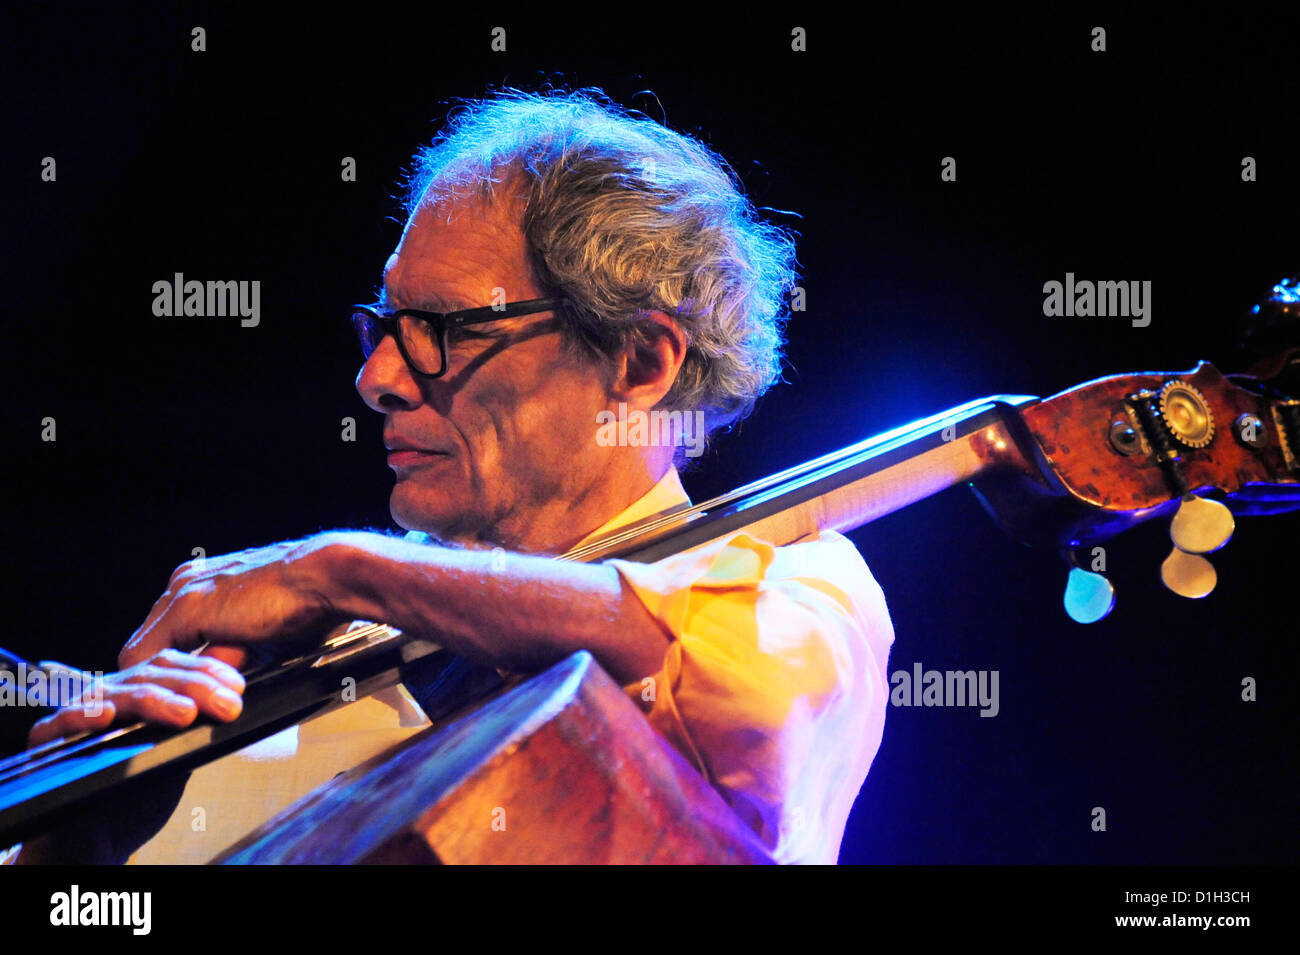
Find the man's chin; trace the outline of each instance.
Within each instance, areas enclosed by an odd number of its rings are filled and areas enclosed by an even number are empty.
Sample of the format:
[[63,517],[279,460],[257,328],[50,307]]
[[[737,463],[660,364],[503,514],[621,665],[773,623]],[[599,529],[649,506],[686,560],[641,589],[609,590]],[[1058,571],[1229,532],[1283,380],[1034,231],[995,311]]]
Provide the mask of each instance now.
[[468,509],[457,507],[446,496],[430,492],[412,493],[399,482],[390,496],[390,513],[394,521],[405,530],[423,532],[438,540],[450,541],[469,533]]

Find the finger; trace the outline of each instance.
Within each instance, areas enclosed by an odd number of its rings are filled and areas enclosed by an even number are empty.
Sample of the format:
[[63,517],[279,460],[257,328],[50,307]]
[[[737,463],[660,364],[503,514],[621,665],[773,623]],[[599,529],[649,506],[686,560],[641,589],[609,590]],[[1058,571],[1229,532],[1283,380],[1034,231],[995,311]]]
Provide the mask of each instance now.
[[71,735],[89,729],[100,729],[112,722],[114,718],[142,720],[146,722],[179,727],[190,725],[198,715],[198,707],[193,699],[173,692],[163,687],[145,684],[113,683],[104,682],[97,693],[89,694],[76,702],[60,708],[54,715],[43,720],[42,734],[45,739]]
[[105,697],[112,702],[119,718],[140,720],[153,724],[181,727],[190,725],[198,716],[199,706],[193,698],[172,691],[165,687],[149,683],[131,683],[127,682],[106,686]]
[[118,664],[120,670],[125,670],[149,658],[153,654],[145,644],[147,633],[145,628],[141,626],[128,640],[119,653]]
[[212,588],[201,585],[191,585],[171,599],[164,611],[150,624],[136,631],[119,654],[119,667],[124,670],[143,662],[161,650],[172,648],[186,650],[196,647],[205,639],[199,629],[189,626],[189,622],[197,611],[196,601],[202,602]]
[[114,704],[106,699],[97,714],[78,707],[64,708],[34,724],[29,731],[28,740],[28,747],[34,747],[55,739],[74,735],[89,730],[99,730],[107,728],[113,721],[116,715]]
[[166,612],[171,603],[184,586],[184,581],[176,581],[174,576],[173,581],[169,581],[168,586],[160,597],[155,601],[145,619],[135,633],[140,633],[148,630],[162,613]]
[[126,669],[143,659],[147,654],[142,655],[141,648],[148,633],[160,615],[168,609],[173,598],[173,594],[170,590],[165,592],[155,603],[143,623],[130,636],[119,652],[118,663],[119,669]]
[[[187,585],[196,580],[212,576],[228,567],[231,562],[231,555],[219,557],[197,559],[183,563],[175,569],[169,579],[165,591],[155,602],[145,619],[123,648],[123,654],[137,643],[153,626],[161,615],[168,611],[175,599]],[[136,658],[128,663],[123,656],[119,656],[119,666],[125,668],[140,660]]]
[[[152,691],[165,691],[184,701],[186,716],[191,705],[199,708],[199,713],[227,723],[243,712],[243,700],[238,693],[199,670],[187,670],[162,667],[149,667],[140,667],[119,685]],[[164,699],[160,718],[152,708],[141,714],[144,719],[167,722],[171,725],[187,725],[189,720],[178,723],[169,718],[182,716],[176,700]],[[150,698],[143,701],[148,708],[154,706]]]
[[222,721],[234,720],[242,710],[242,700],[239,695],[200,671],[185,671],[151,667],[152,675],[185,688],[182,693],[158,683],[131,682],[139,674],[130,674],[122,682],[102,684],[100,695],[93,699],[87,698],[84,705],[73,704],[38,722],[29,733],[29,745],[106,727],[116,718],[141,720],[148,723],[178,727],[190,726],[200,712]]
[[147,665],[138,668],[122,682],[121,686],[142,686],[163,689],[193,702],[203,714],[223,721],[234,720],[242,711],[242,699],[237,691],[225,686],[214,678],[201,671],[161,667]]
[[[202,672],[238,693],[242,693],[246,685],[245,679],[237,667],[215,654],[208,655],[187,653],[173,649],[166,649],[155,655],[147,665],[160,667]],[[230,650],[242,650],[231,646]]]
[[166,614],[170,613],[174,622],[177,610],[185,603],[185,596],[188,590],[191,601],[194,594],[208,591],[211,587],[205,587],[201,582],[196,585],[195,580],[172,582],[168,588],[157,600],[143,622],[127,641],[119,655],[119,668],[125,669],[139,662],[156,651],[173,645],[187,649],[201,642],[197,638],[184,642],[178,640],[173,644],[155,632]]
[[221,661],[238,670],[243,668],[248,659],[248,650],[244,646],[216,644],[208,647],[198,655],[202,658],[211,658]]
[[48,680],[47,705],[53,708],[76,706],[98,712],[105,677],[103,673],[94,673],[51,660],[40,660],[37,665],[46,673]]

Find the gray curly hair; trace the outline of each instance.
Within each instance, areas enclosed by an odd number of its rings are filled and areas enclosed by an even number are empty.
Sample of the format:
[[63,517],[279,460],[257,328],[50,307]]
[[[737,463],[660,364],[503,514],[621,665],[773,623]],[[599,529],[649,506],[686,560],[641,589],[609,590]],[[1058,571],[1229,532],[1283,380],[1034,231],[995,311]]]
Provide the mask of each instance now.
[[419,150],[407,180],[404,204],[408,216],[423,204],[474,192],[491,200],[495,185],[508,181],[522,200],[522,227],[538,279],[550,295],[563,295],[572,303],[561,310],[568,343],[610,371],[614,354],[648,337],[651,329],[637,318],[648,309],[672,315],[687,337],[687,354],[674,384],[659,406],[665,410],[702,411],[707,432],[746,417],[761,394],[779,378],[787,296],[797,282],[794,233],[761,220],[728,163],[703,143],[614,104],[597,88],[529,93],[509,88],[456,108],[431,144]]

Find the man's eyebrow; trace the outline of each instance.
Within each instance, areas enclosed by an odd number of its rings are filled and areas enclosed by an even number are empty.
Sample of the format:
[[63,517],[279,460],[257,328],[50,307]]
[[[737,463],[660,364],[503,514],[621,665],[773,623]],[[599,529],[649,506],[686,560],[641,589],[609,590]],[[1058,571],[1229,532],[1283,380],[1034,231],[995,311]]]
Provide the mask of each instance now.
[[[448,313],[476,307],[444,298],[435,293],[423,293],[408,307],[422,310]],[[381,284],[373,293],[373,299],[386,312],[390,306],[386,286]]]

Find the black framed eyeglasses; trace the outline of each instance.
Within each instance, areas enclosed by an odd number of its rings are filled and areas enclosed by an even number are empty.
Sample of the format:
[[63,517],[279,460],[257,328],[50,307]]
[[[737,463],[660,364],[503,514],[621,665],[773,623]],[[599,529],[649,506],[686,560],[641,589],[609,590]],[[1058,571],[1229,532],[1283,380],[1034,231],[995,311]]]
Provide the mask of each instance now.
[[414,309],[403,309],[390,313],[381,312],[374,306],[352,305],[352,323],[360,341],[364,357],[368,360],[385,336],[393,335],[403,358],[412,369],[425,377],[438,378],[447,372],[447,332],[449,328],[456,328],[549,311],[567,302],[563,297],[535,299],[445,313]]

